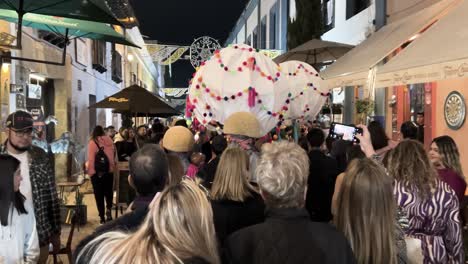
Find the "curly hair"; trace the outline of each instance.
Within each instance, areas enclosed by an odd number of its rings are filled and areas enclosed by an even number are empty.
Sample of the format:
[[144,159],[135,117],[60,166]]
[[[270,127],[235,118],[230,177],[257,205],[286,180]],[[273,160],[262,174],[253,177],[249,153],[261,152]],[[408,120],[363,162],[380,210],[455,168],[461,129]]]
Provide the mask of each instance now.
[[426,152],[423,145],[419,142],[415,140],[404,140],[398,144],[398,145],[389,155],[387,163],[387,168],[388,172],[394,179],[403,183],[411,190],[421,197],[427,198],[431,195],[432,191],[435,187],[437,179],[437,173]]

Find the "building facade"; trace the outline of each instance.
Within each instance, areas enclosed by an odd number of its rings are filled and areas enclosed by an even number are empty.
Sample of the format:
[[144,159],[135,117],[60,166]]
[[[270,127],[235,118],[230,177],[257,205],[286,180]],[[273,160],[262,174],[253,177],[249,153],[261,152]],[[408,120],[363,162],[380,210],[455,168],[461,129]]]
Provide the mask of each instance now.
[[[137,44],[141,49],[81,38],[71,40],[68,44],[64,66],[51,65],[17,60],[3,61],[0,79],[3,85],[0,93],[1,111],[1,120],[5,120],[8,114],[17,110],[29,110],[37,120],[35,124],[42,132],[41,136],[51,142],[57,139],[65,132],[72,132],[77,143],[86,146],[91,131],[97,124],[106,127],[112,125],[118,128],[121,123],[120,117],[109,109],[89,109],[89,106],[117,92],[123,88],[133,84],[137,84],[157,94],[158,88],[162,85],[158,70],[151,60],[150,56],[145,48],[143,39],[137,27],[126,30],[127,37]],[[23,36],[23,50],[10,50],[12,56],[42,60],[61,62],[64,43],[63,39],[53,33],[24,27]],[[58,178],[66,179],[68,171],[62,168],[67,162],[67,155],[55,155],[56,173]],[[16,34],[16,24],[0,21],[0,31],[12,35]],[[45,124],[44,119],[49,116],[56,116],[57,123]]]

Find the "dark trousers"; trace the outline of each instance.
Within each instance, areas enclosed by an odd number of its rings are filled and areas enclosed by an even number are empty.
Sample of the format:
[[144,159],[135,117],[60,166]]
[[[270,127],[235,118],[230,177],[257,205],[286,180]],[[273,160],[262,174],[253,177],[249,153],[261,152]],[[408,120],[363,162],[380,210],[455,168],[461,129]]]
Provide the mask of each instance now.
[[104,199],[106,202],[106,206],[108,210],[112,210],[113,198],[113,173],[108,173],[101,176],[95,175],[91,177],[96,203],[100,218],[102,221],[105,217],[105,210]]

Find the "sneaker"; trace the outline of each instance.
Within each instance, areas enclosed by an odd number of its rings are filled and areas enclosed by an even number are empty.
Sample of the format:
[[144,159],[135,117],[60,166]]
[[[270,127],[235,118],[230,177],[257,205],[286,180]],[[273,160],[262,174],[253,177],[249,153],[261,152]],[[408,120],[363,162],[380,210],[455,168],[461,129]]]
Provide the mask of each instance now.
[[111,221],[112,219],[112,213],[110,209],[109,208],[106,212],[106,219],[107,221]]

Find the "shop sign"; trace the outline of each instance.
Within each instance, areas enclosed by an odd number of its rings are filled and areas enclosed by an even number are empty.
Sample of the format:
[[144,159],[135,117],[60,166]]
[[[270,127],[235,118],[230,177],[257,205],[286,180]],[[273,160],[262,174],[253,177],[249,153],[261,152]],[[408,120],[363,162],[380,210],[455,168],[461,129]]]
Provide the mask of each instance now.
[[120,103],[127,102],[130,101],[126,98],[121,97],[123,98],[121,98],[109,97],[108,101],[111,102],[115,102]]
[[444,114],[446,123],[449,128],[453,130],[457,130],[461,128],[465,122],[466,114],[466,106],[464,97],[457,91],[452,91],[447,97],[445,101],[444,108]]
[[40,85],[36,84],[29,84],[28,87],[28,98],[31,99],[41,99],[42,93],[42,87]]
[[13,94],[20,94],[24,93],[24,85],[22,84],[10,84],[10,93]]

